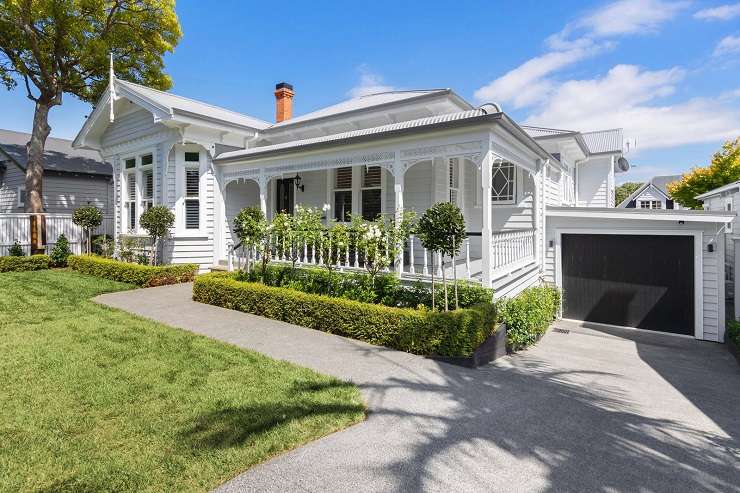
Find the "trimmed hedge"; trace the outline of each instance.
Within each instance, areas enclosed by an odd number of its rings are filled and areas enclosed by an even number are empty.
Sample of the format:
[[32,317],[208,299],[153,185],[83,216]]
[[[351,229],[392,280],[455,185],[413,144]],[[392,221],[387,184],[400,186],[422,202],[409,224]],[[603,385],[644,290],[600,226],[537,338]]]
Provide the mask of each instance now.
[[736,346],[740,347],[740,320],[732,320],[727,322],[726,326],[727,338],[735,343]]
[[89,255],[81,255],[79,256],[69,256],[68,261],[68,266],[75,271],[82,273],[144,287],[149,287],[188,282],[193,280],[198,270],[198,266],[194,264],[182,264],[162,266],[152,266],[129,263],[106,258]]
[[302,292],[294,289],[268,286],[258,283],[239,281],[228,273],[213,273],[200,276],[194,281],[193,300],[257,315],[408,352],[416,354],[452,357],[469,357],[496,329],[496,307],[489,303],[450,312],[434,312],[422,309],[397,308],[340,298]]
[[507,345],[510,350],[515,351],[536,343],[545,332],[557,315],[560,305],[560,290],[551,286],[541,286],[528,288],[514,298],[499,301],[499,309],[502,321],[506,323],[507,329]]
[[32,271],[49,269],[50,265],[50,258],[46,255],[33,255],[31,256],[8,256],[0,257],[0,272]]
[[[300,266],[294,269],[291,265],[268,264],[263,277],[261,266],[257,266],[249,273],[241,272],[234,275],[237,280],[253,282],[261,281],[266,285],[274,287],[286,287],[313,294],[324,294],[369,303],[381,304],[386,306],[407,308],[432,307],[430,286],[417,282],[409,286],[402,285],[397,277],[391,274],[381,274],[376,276],[374,284],[366,272],[330,272],[325,268]],[[463,281],[458,281],[459,308],[466,308],[483,303],[492,303],[493,291],[475,284]],[[437,308],[443,307],[443,286],[437,285]],[[449,299],[454,307],[454,283],[448,283]]]

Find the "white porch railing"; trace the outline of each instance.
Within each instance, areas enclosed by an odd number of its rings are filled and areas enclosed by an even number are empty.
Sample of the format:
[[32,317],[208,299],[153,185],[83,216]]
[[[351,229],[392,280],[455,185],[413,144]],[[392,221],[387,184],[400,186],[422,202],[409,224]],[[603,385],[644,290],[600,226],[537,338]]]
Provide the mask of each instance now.
[[492,278],[499,277],[535,261],[535,241],[536,235],[534,229],[527,229],[523,230],[516,230],[493,233],[492,238],[492,255],[491,260]]
[[[1,213],[0,218],[0,256],[8,255],[10,247],[16,242],[20,244],[26,255],[30,254],[31,244],[30,213]],[[46,248],[47,254],[56,243],[59,235],[63,233],[68,239],[72,253],[81,254],[84,237],[83,229],[72,222],[72,214],[58,214],[46,213],[45,217],[46,227]],[[103,224],[94,231],[93,235],[105,234],[113,236],[113,215],[103,215]]]

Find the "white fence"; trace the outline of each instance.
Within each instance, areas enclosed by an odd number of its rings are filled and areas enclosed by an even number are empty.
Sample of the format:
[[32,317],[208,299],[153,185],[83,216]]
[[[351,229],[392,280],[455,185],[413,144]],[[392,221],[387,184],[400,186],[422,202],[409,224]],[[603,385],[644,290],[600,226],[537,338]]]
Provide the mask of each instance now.
[[[15,242],[19,243],[26,255],[30,255],[31,243],[30,213],[2,213],[0,217],[0,256],[8,255],[9,250]],[[60,234],[64,234],[68,239],[72,253],[81,254],[83,247],[84,237],[83,230],[72,222],[72,214],[44,214],[46,218],[46,249],[48,253],[55,244]],[[113,216],[104,214],[102,225],[94,231],[93,235],[105,234],[113,236]]]
[[536,237],[534,228],[533,229],[517,230],[494,233],[492,236],[492,255],[491,259],[492,277],[503,275],[525,265],[535,261],[535,239]]

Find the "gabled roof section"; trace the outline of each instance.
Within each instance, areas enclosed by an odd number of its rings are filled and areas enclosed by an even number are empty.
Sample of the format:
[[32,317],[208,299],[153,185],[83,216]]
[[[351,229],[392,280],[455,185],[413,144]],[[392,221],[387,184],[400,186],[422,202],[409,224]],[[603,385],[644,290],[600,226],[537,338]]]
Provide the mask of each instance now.
[[586,132],[581,134],[585,143],[591,154],[596,154],[622,152],[623,148],[623,133],[621,128],[613,129]]
[[712,196],[721,194],[725,192],[730,192],[740,190],[740,181],[735,181],[728,184],[711,190],[699,195],[695,197],[698,200],[703,200]]
[[653,177],[648,181],[644,183],[625,199],[616,206],[619,208],[626,208],[629,203],[636,199],[649,188],[654,190],[664,197],[667,200],[672,200],[667,190],[667,186],[668,184],[681,179],[681,175],[664,175],[662,176],[657,176]]
[[121,86],[136,94],[155,105],[160,107],[172,113],[180,113],[192,116],[201,116],[220,121],[260,130],[269,127],[270,123],[253,117],[232,111],[224,108],[152,88],[126,81],[116,79],[116,90]]
[[450,95],[463,107],[469,110],[474,108],[449,89],[430,89],[424,90],[390,91],[366,95],[347,100],[318,110],[277,123],[271,126],[267,131],[278,130],[295,125],[346,115],[365,110],[377,109],[386,106],[411,102],[422,99]]
[[[112,172],[111,165],[102,161],[97,151],[93,151],[73,148],[71,140],[49,137],[46,141],[44,155],[44,170],[68,173],[76,173],[111,176]],[[30,140],[31,134],[0,129],[0,149],[6,154],[22,169],[26,170],[27,160],[26,143]]]
[[521,125],[521,128],[525,130],[532,138],[536,138],[556,136],[562,136],[570,134],[576,134],[576,131],[543,127],[534,126],[526,125]]

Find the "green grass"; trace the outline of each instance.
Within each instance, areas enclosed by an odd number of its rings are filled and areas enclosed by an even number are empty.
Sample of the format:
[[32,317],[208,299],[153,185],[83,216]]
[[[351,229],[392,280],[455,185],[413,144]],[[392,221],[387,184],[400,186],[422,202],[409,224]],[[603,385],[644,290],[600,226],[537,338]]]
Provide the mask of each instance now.
[[95,304],[88,299],[100,293],[129,289],[127,285],[64,271],[43,271],[0,274],[0,491],[206,491],[265,459],[362,420],[365,409],[358,390],[353,386],[299,367]]

